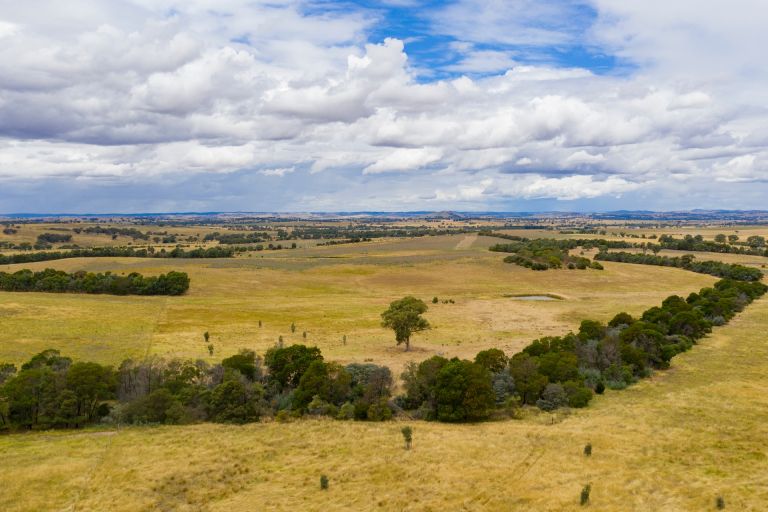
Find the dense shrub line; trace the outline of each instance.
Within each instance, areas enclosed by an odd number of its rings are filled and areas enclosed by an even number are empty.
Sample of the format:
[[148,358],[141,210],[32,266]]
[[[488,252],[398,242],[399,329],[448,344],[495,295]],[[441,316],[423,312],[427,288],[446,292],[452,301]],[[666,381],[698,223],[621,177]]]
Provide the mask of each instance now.
[[176,424],[206,421],[237,423],[256,421],[267,414],[283,421],[303,414],[332,416],[339,418],[377,421],[391,418],[392,411],[387,402],[391,396],[392,378],[389,368],[368,364],[352,364],[345,366],[324,361],[318,348],[295,345],[288,347],[270,349],[263,360],[247,349],[214,365],[202,361],[151,359],[141,362],[126,360],[116,369],[94,363],[74,362],[55,350],[48,350],[35,356],[18,371],[11,364],[0,365],[0,429],[8,430],[77,427],[103,420],[118,423],[159,423]]
[[[762,256],[768,256],[768,248],[765,247],[765,239],[760,236],[750,236],[745,243],[740,243],[734,240],[729,243],[706,240],[700,235],[687,235],[681,239],[675,238],[669,235],[662,235],[658,240],[658,244],[647,244],[647,248],[651,249],[655,251],[662,249],[695,252],[703,252],[726,253],[744,254]],[[718,235],[724,239],[725,235]]]
[[513,235],[507,235],[502,233],[490,232],[480,232],[489,236],[515,241],[521,243],[515,244],[496,244],[488,249],[497,252],[516,252],[522,246],[532,243],[544,246],[556,248],[562,250],[572,250],[580,247],[586,249],[598,248],[602,250],[611,249],[632,248],[637,246],[634,243],[625,241],[613,241],[597,238],[575,239],[530,239]]
[[269,241],[273,239],[267,232],[241,233],[225,233],[215,232],[205,235],[203,240],[208,241],[217,240],[220,244],[231,245],[241,244],[260,243]]
[[510,263],[540,271],[565,267],[569,269],[584,269],[589,268],[602,269],[601,265],[592,262],[587,258],[569,254],[569,250],[581,247],[587,249],[597,246],[597,242],[606,242],[599,247],[607,247],[609,243],[602,240],[570,240],[537,239],[533,240],[523,240],[513,243],[497,244],[488,249],[495,252],[514,253],[505,258],[503,262]]
[[68,242],[72,240],[72,235],[68,234],[48,233],[43,233],[37,236],[37,242],[43,244],[47,244]]
[[725,279],[684,299],[677,296],[668,297],[661,306],[648,309],[638,320],[625,313],[619,313],[606,325],[588,319],[582,322],[578,333],[538,339],[510,358],[497,348],[479,352],[474,362],[451,360],[436,356],[419,364],[411,363],[402,376],[406,393],[397,399],[403,408],[415,410],[418,417],[443,421],[464,421],[484,419],[496,412],[508,410],[519,404],[535,405],[544,410],[553,410],[564,406],[583,407],[592,399],[593,392],[602,393],[605,388],[621,389],[657,369],[666,369],[672,356],[688,349],[716,325],[723,325],[750,302],[766,293],[768,287],[759,282],[743,282]]
[[92,294],[135,295],[181,295],[189,289],[189,278],[186,273],[173,271],[157,276],[145,277],[135,272],[125,276],[109,273],[93,273],[82,271],[70,273],[53,269],[46,269],[37,273],[26,268],[13,273],[0,272],[0,291],[21,292],[87,293]]
[[330,246],[337,245],[352,244],[364,242],[369,242],[373,240],[370,238],[363,238],[356,237],[352,238],[339,240],[331,240],[324,242],[318,243],[317,246]]
[[620,252],[612,252],[602,251],[595,256],[595,260],[629,263],[681,268],[694,272],[711,275],[718,277],[743,281],[759,281],[763,275],[762,270],[737,264],[730,264],[717,261],[697,261],[693,255],[685,255],[678,257],[672,257],[649,254]]
[[246,249],[221,247],[201,248],[187,250],[177,247],[169,251],[162,249],[158,251],[152,248],[110,247],[99,247],[101,248],[77,249],[66,251],[51,251],[6,255],[0,255],[0,264],[9,264],[26,263],[84,257],[130,257],[153,258],[224,258],[233,257],[235,253]]
[[130,237],[134,239],[147,240],[149,239],[149,234],[141,231],[135,228],[123,228],[113,227],[93,226],[89,226],[84,228],[74,228],[73,231],[78,234],[82,232],[90,234],[102,234],[110,236],[114,238],[118,236],[123,236]]

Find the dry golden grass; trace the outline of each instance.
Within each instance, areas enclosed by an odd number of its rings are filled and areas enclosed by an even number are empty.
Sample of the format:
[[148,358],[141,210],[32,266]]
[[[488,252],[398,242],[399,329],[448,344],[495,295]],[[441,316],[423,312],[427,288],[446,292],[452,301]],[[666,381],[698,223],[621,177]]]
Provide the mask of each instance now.
[[[624,391],[606,393],[587,408],[568,415],[529,412],[524,419],[468,425],[448,425],[414,421],[414,450],[403,450],[399,421],[379,424],[308,420],[287,424],[213,425],[32,433],[0,437],[0,510],[15,512],[46,510],[76,511],[415,510],[577,510],[581,486],[592,483],[591,510],[686,511],[713,510],[716,496],[724,496],[728,510],[768,510],[768,456],[766,452],[768,405],[768,299],[762,299],[687,353],[675,358],[671,369]],[[188,296],[173,298],[0,293],[0,360],[21,361],[43,348],[54,347],[77,358],[116,363],[124,357],[153,353],[194,357],[207,357],[201,333],[211,331],[217,359],[245,346],[262,352],[282,334],[288,343],[301,340],[301,331],[331,359],[346,361],[372,360],[398,368],[410,359],[422,359],[434,353],[467,357],[491,345],[512,352],[538,335],[565,333],[585,317],[606,320],[621,309],[636,314],[672,293],[685,294],[714,282],[714,278],[669,268],[607,263],[605,271],[532,271],[501,263],[502,256],[484,250],[493,240],[462,235],[283,251],[230,260],[178,261],[123,259],[64,260],[27,266],[156,273],[176,268],[189,272],[193,283]],[[423,298],[453,298],[457,304],[431,304],[428,316],[436,328],[415,339],[416,352],[405,354],[378,325],[378,315],[389,301],[409,292]],[[566,297],[564,301],[524,303],[503,295],[545,293]],[[318,489],[321,473],[331,478],[328,492]],[[593,457],[582,456],[583,445],[593,443]],[[290,322],[297,322],[297,334],[290,335]]]
[[[154,274],[174,269],[189,272],[192,284],[187,295],[180,297],[123,297],[46,294],[0,293],[0,317],[5,327],[0,333],[0,360],[20,362],[45,348],[54,347],[73,357],[117,365],[124,358],[151,354],[210,359],[202,335],[210,331],[216,361],[246,347],[262,353],[283,336],[286,344],[306,342],[318,346],[328,358],[345,362],[370,360],[391,366],[396,373],[410,360],[420,360],[438,353],[448,356],[472,357],[480,350],[496,346],[512,353],[539,336],[563,334],[578,327],[580,320],[590,318],[606,321],[621,310],[637,314],[674,293],[685,294],[715,282],[714,278],[667,268],[607,263],[605,271],[585,270],[535,272],[502,262],[504,254],[487,252],[487,246],[498,240],[482,237],[458,235],[401,240],[394,240],[253,254],[242,258],[218,260],[160,260],[132,258],[73,259],[0,267],[4,270],[51,267],[72,271],[80,269]],[[410,354],[395,346],[392,333],[380,327],[380,314],[391,301],[410,293],[430,303],[427,316],[434,328],[415,337]],[[507,295],[548,293],[565,297],[565,301],[535,302],[518,301]],[[431,304],[432,296],[455,300],[455,304]],[[290,331],[292,321],[298,326],[295,334]]]
[[[604,511],[713,511],[717,495],[724,496],[727,510],[760,511],[768,509],[768,459],[765,442],[768,432],[768,343],[768,300],[762,299],[687,353],[675,358],[671,369],[624,391],[608,392],[586,408],[569,415],[532,414],[524,419],[469,425],[451,425],[409,421],[414,428],[414,449],[403,450],[399,421],[378,424],[304,420],[289,424],[264,423],[244,426],[200,425],[185,427],[131,428],[113,432],[56,432],[1,437],[0,510],[17,512],[42,510],[183,511],[307,510],[312,511],[345,510],[481,511],[514,510],[553,511],[578,510],[579,491],[587,483],[593,484],[590,509]],[[330,477],[330,490],[319,490],[320,474]],[[582,456],[583,445],[593,444],[593,456]]]

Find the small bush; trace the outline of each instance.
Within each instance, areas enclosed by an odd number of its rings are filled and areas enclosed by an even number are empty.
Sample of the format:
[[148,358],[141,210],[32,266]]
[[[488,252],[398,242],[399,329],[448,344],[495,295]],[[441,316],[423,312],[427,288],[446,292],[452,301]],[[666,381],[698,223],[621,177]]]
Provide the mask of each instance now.
[[392,411],[389,406],[386,398],[383,398],[378,401],[371,404],[367,409],[366,416],[369,421],[384,421],[388,420],[392,418]]
[[584,447],[584,455],[588,457],[591,456],[592,452],[592,447],[591,443],[587,443]]
[[338,413],[336,417],[339,420],[350,420],[354,419],[355,413],[355,409],[354,405],[350,402],[345,402],[339,409]]
[[716,508],[719,510],[725,509],[725,501],[723,497],[722,496],[718,496],[716,499]]
[[550,412],[561,407],[568,405],[568,398],[562,385],[555,383],[551,383],[546,385],[542,393],[542,397],[536,401],[536,405],[542,410]]
[[601,395],[604,393],[606,387],[604,383],[601,381],[599,381],[596,386],[595,389],[596,394]]
[[434,296],[436,297],[433,297],[432,302],[433,304],[437,304],[439,301],[438,297]]
[[405,426],[401,428],[401,432],[403,436],[405,444],[405,448],[406,450],[410,450],[411,449],[412,441],[412,428],[409,426]]
[[580,495],[580,504],[583,506],[587,505],[589,502],[591,490],[591,484],[586,484],[583,488]]
[[290,422],[293,418],[290,411],[288,409],[285,409],[278,411],[275,417],[275,421],[279,423],[286,423]]
[[320,486],[321,490],[328,490],[329,486],[329,480],[327,476],[325,475],[321,475],[320,480]]

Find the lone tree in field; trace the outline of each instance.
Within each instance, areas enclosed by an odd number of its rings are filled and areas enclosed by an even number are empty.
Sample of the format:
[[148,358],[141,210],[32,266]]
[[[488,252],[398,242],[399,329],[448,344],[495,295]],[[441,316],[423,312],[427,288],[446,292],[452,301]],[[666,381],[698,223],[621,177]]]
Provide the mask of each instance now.
[[405,426],[401,428],[401,432],[403,436],[405,444],[405,449],[410,451],[412,444],[412,435],[413,429],[409,426]]
[[395,334],[397,345],[404,343],[406,352],[410,350],[410,339],[413,333],[429,329],[431,325],[421,315],[427,311],[428,307],[423,301],[412,296],[407,296],[402,299],[392,302],[387,310],[381,314],[383,327],[392,329]]

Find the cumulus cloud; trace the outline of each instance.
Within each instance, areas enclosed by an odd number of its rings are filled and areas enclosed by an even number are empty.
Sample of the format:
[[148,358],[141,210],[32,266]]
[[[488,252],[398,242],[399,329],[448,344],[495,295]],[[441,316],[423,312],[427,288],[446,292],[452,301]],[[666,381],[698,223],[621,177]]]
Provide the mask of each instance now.
[[[694,1],[626,3],[612,0],[536,2],[459,0],[428,15],[431,29],[454,40],[449,49],[459,57],[442,69],[444,79],[425,79],[401,39],[367,40],[376,16],[363,9],[330,9],[296,0],[245,2],[117,0],[106,4],[77,0],[68,3],[6,4],[0,10],[0,178],[7,187],[62,177],[90,183],[140,183],[211,175],[254,176],[267,181],[248,186],[279,187],[288,180],[306,208],[330,209],[362,197],[362,207],[419,208],[419,201],[442,207],[501,208],[517,200],[577,201],[630,195],[665,186],[690,187],[709,182],[715,195],[725,185],[765,182],[768,158],[764,82],[768,78],[760,53],[767,33],[749,12],[767,12],[756,0],[737,0],[738,8],[704,10]],[[590,45],[636,64],[630,75],[598,74],[580,67],[517,58],[520,51]],[[232,209],[248,208],[247,192],[241,182],[230,193],[215,196],[236,202]],[[318,191],[322,183],[334,183],[333,191]],[[410,6],[410,0],[392,0],[391,5]],[[5,209],[27,207],[21,199]]]
[[283,177],[296,171],[295,167],[284,167],[282,168],[265,169],[258,172],[263,175],[268,176]]

